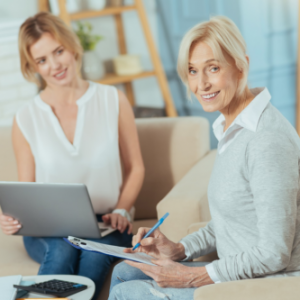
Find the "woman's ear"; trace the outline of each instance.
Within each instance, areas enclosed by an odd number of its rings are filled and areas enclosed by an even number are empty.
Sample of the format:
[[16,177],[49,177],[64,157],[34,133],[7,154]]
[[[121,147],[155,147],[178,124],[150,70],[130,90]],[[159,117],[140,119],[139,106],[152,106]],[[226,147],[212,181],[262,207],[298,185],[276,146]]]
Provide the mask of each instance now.
[[247,62],[249,66],[249,62],[250,60],[248,55],[245,55],[245,57],[247,61]]

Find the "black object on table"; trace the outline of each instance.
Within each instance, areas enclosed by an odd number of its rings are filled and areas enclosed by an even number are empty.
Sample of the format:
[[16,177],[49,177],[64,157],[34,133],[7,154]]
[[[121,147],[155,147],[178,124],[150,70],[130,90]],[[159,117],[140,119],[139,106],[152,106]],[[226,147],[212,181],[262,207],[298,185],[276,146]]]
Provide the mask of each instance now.
[[30,292],[38,293],[46,295],[52,295],[58,297],[66,297],[70,295],[72,295],[81,291],[87,289],[87,286],[82,284],[76,283],[60,280],[54,280],[56,279],[48,281],[34,284],[29,286],[15,285],[13,286],[16,288],[24,290]]

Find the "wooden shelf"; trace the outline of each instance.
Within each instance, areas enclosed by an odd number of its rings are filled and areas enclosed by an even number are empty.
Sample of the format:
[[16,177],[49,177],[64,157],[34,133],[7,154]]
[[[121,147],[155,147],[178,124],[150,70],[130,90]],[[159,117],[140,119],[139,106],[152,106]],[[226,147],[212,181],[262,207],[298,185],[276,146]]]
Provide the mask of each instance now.
[[103,84],[116,84],[130,82],[136,79],[139,79],[152,76],[155,76],[155,72],[153,71],[144,71],[144,72],[137,74],[133,75],[119,76],[115,74],[109,74],[105,76],[105,77],[98,80],[97,82]]
[[76,13],[70,14],[71,21],[72,20],[78,20],[82,19],[91,18],[108,15],[114,15],[119,14],[123,12],[136,9],[136,6],[134,5],[130,6],[126,6],[112,7],[108,7],[101,10],[95,10],[83,11]]
[[[124,12],[133,10],[137,12],[146,41],[153,66],[154,71],[146,71],[135,75],[125,76],[120,76],[109,74],[101,79],[97,80],[98,83],[107,84],[119,84],[123,83],[125,87],[125,91],[129,101],[133,106],[135,102],[134,97],[134,93],[132,85],[132,80],[154,76],[156,77],[166,106],[166,112],[168,116],[173,117],[177,116],[176,108],[175,108],[169,88],[168,84],[153,37],[147,20],[147,16],[143,4],[143,0],[133,0],[133,5],[113,7],[108,7],[101,10],[92,10],[82,11],[71,14],[67,11],[66,4],[66,0],[57,0],[60,12],[59,16],[67,25],[71,27],[71,22],[77,20],[86,19],[104,16],[112,15],[115,22],[118,40],[119,50],[120,54],[126,54],[127,52],[122,14]],[[39,4],[40,10],[49,10],[49,0],[39,0]]]

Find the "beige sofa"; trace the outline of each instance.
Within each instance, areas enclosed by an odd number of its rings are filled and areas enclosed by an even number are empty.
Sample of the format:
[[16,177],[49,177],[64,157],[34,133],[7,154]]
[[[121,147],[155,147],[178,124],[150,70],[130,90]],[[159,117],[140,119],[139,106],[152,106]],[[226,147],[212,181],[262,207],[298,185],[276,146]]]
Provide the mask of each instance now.
[[[201,220],[206,221],[210,219],[206,196],[206,190],[216,151],[210,151],[209,142],[209,124],[205,119],[196,117],[183,117],[179,118],[136,119],[141,148],[146,171],[145,179],[142,188],[135,205],[136,209],[134,227],[135,232],[141,226],[151,227],[157,220],[156,205],[158,204],[158,215],[160,216],[167,211],[171,214],[162,230],[173,240],[178,240],[185,235],[190,224]],[[39,265],[28,256],[25,250],[20,236],[5,236],[0,229],[0,276],[17,274],[30,275],[37,273]],[[11,128],[0,128],[0,181],[17,181],[17,170],[11,143]],[[99,298],[100,300],[107,299],[109,282],[109,276]]]
[[[139,226],[151,226],[156,220],[156,216],[160,217],[166,212],[170,212],[170,216],[160,229],[166,234],[172,241],[177,241],[187,234],[195,231],[204,226],[210,220],[210,216],[206,194],[206,190],[214,161],[216,152],[209,149],[209,129],[207,121],[201,118],[194,117],[181,118],[143,119],[136,121],[144,160],[146,168],[146,177],[136,204],[136,219],[134,223],[135,232]],[[300,278],[293,278],[259,279],[230,282],[207,286],[197,289],[194,296],[194,300],[286,300],[298,300],[300,296]],[[23,246],[21,236],[4,236],[0,230],[0,276],[17,274],[28,275],[36,274],[39,266],[29,258]],[[0,133],[0,180],[17,180],[17,175],[11,142],[9,128],[1,128]],[[98,300],[107,300],[110,277],[108,276],[106,283]],[[216,252],[198,259],[202,261],[211,261],[217,258]]]

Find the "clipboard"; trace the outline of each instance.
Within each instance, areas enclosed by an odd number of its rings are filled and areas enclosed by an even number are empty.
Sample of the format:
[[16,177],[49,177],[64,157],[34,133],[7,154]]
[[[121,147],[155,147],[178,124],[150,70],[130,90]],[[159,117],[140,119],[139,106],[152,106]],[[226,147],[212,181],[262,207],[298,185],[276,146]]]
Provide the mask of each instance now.
[[67,238],[63,238],[65,242],[66,242],[75,248],[79,250],[89,251],[90,252],[99,253],[116,257],[127,260],[143,263],[154,266],[156,266],[156,265],[152,263],[153,257],[141,252],[133,253],[125,253],[122,251],[126,248],[125,247],[121,247],[104,244],[91,241],[70,236]]

